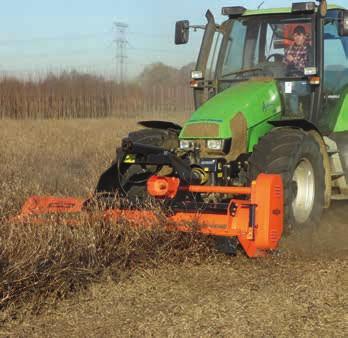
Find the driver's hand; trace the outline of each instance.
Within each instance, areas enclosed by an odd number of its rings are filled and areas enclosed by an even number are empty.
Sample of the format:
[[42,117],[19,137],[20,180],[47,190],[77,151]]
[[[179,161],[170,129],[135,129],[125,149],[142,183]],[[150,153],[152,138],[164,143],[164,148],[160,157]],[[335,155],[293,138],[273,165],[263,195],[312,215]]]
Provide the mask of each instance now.
[[296,59],[291,55],[288,55],[287,57],[287,61],[292,62]]

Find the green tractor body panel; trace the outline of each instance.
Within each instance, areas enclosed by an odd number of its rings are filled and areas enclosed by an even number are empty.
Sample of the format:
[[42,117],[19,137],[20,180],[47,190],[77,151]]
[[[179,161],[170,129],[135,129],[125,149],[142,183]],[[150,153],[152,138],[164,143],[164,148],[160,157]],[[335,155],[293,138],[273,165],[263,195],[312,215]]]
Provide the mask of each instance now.
[[279,119],[281,114],[282,108],[281,100],[276,81],[272,80],[253,80],[238,83],[220,93],[206,102],[194,112],[190,119],[186,122],[180,135],[180,139],[210,139],[214,138],[219,139],[226,139],[233,138],[231,127],[232,120],[236,115],[241,113],[246,121],[249,141],[248,148],[251,149],[258,142],[258,138],[268,132],[273,127],[267,122],[275,119]]
[[348,95],[347,93],[344,97],[343,102],[341,106],[337,121],[334,130],[334,132],[346,132],[348,127]]

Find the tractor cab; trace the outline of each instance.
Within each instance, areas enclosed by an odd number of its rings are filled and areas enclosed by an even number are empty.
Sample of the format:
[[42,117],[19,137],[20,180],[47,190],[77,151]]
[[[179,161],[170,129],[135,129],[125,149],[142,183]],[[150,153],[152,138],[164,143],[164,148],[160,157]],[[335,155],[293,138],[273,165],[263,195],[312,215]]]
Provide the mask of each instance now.
[[[220,25],[216,24],[212,14],[209,10],[206,15],[208,22],[204,28],[205,32],[195,71],[192,74],[191,85],[194,89],[195,104],[197,108],[214,96],[231,87],[247,81],[275,81],[281,97],[283,119],[299,119],[310,121],[324,131],[333,129],[340,111],[342,92],[348,86],[348,60],[347,11],[335,5],[327,6],[326,1],[321,1],[319,7],[313,2],[296,3],[290,8],[255,10],[248,10],[243,7],[224,7],[221,13],[229,18]],[[187,21],[179,21],[176,28],[176,44],[188,42],[187,30],[190,26]]]
[[[314,20],[313,15],[305,15],[299,18],[281,14],[274,16],[252,16],[230,19],[223,25],[228,33],[224,43],[221,47],[221,53],[217,68],[218,83],[217,93],[241,81],[250,81],[261,78],[277,80],[278,86],[283,99],[285,116],[297,115],[304,117],[308,113],[312,97],[312,92],[308,82],[308,75],[317,75],[316,61],[314,55],[315,44],[313,43],[314,29]],[[301,102],[296,102],[291,95],[297,91],[301,93]],[[300,44],[296,45],[293,36],[301,38]],[[302,58],[298,63],[290,62],[289,58],[295,60]]]

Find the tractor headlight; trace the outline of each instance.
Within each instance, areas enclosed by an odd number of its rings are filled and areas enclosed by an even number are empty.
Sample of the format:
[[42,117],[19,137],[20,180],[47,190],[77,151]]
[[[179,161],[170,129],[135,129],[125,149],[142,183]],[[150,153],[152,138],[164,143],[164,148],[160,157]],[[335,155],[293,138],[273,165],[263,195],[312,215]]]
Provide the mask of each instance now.
[[180,149],[185,150],[193,150],[194,148],[194,142],[190,140],[180,140]]
[[216,150],[220,151],[223,150],[224,145],[224,141],[221,139],[219,140],[207,140],[207,148],[211,150]]

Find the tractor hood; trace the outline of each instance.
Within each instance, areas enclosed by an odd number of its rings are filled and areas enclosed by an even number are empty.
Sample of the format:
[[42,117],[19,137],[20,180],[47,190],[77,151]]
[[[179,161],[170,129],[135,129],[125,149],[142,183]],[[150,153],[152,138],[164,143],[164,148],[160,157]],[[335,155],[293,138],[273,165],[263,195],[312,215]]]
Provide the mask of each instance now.
[[181,139],[221,138],[225,139],[233,137],[232,126],[234,118],[241,115],[245,120],[248,129],[249,129],[268,120],[278,118],[282,108],[280,96],[276,81],[267,79],[256,79],[235,84],[212,98],[206,102],[194,112],[190,119],[185,124],[180,135]]

